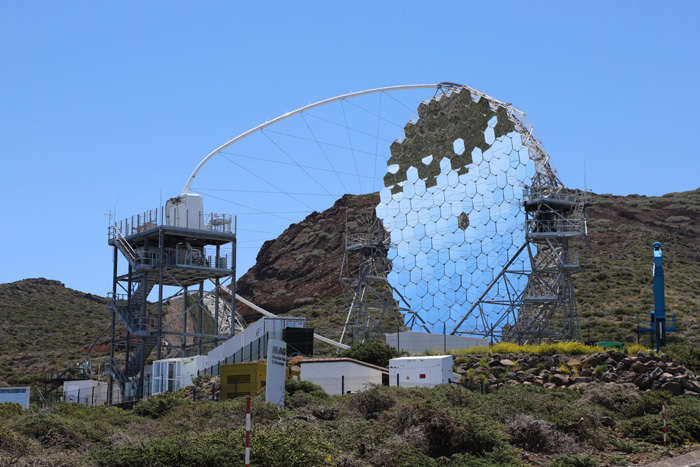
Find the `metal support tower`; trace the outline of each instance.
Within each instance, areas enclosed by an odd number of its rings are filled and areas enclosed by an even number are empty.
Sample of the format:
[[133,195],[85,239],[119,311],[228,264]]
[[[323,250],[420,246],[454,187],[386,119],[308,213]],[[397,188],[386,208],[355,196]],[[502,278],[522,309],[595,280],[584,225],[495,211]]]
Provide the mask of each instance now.
[[[113,284],[109,309],[112,313],[112,326],[109,356],[106,373],[111,375],[108,394],[112,395],[112,386],[116,381],[123,395],[123,400],[138,400],[144,396],[144,367],[154,349],[156,359],[169,357],[201,354],[232,335],[236,330],[235,291],[228,295],[230,303],[225,303],[220,290],[221,281],[231,279],[231,287],[235,287],[235,260],[236,242],[235,219],[229,215],[175,210],[173,206],[184,201],[179,198],[173,198],[165,207],[143,213],[115,223],[109,227],[108,242],[114,249]],[[207,280],[217,285],[214,291],[205,294],[204,285]],[[152,304],[147,300],[155,288],[157,296]],[[165,295],[165,287],[174,288],[175,294]],[[224,312],[230,323],[222,323]],[[120,259],[126,260],[120,269]]]
[[553,186],[541,186],[526,189],[524,202],[526,217],[526,245],[531,267],[527,284],[521,298],[518,316],[514,324],[503,328],[502,339],[519,343],[536,343],[544,341],[581,341],[581,332],[578,311],[574,294],[575,275],[579,270],[579,249],[587,235],[586,220],[586,208],[590,203],[588,192]]
[[[354,343],[374,342],[377,336],[385,331],[384,327],[389,327],[393,330],[400,329],[403,325],[403,318],[401,312],[410,312],[408,307],[400,309],[392,295],[392,288],[387,281],[387,275],[391,270],[391,263],[387,257],[390,242],[389,235],[375,216],[359,220],[366,231],[359,233],[349,233],[346,221],[345,250],[341,268],[340,281],[346,291],[346,300],[348,312],[344,328],[339,341],[342,343],[348,331],[352,328]],[[389,316],[395,322],[388,326],[383,320]],[[359,259],[358,264],[352,264],[351,255]]]

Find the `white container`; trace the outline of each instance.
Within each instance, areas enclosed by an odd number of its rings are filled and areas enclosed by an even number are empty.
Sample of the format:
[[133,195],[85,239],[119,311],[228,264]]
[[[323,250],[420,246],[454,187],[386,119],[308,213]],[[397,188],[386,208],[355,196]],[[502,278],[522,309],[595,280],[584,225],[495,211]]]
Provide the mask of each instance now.
[[453,375],[453,359],[451,355],[446,355],[442,356],[433,356],[403,357],[389,360],[389,382],[391,386],[408,387],[432,387],[438,384],[448,383]]
[[205,226],[204,221],[203,202],[201,196],[194,194],[187,194],[169,199],[166,203],[166,224],[170,226],[204,230]]

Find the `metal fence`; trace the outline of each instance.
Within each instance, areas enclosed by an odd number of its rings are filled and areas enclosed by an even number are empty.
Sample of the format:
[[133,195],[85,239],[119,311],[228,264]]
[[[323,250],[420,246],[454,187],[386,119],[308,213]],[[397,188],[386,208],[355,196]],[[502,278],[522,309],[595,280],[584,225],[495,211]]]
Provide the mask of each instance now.
[[232,354],[226,357],[221,361],[216,364],[202,370],[198,371],[198,376],[203,375],[220,376],[220,365],[227,364],[246,363],[267,358],[267,351],[269,334],[265,334],[265,335],[251,342]]
[[382,385],[382,376],[373,376],[363,377],[339,375],[337,376],[322,378],[305,378],[304,381],[308,381],[314,384],[321,386],[325,392],[331,395],[339,395],[355,393],[364,391],[373,386]]

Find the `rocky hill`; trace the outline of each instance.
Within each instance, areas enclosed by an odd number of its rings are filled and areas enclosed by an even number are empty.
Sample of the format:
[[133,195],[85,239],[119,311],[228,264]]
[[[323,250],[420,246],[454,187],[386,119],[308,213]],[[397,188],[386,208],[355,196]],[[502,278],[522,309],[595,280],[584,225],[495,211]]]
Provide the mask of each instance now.
[[[345,195],[330,208],[322,213],[314,212],[301,222],[290,226],[277,239],[265,242],[257,256],[255,265],[237,281],[237,293],[273,313],[282,314],[325,298],[332,298],[341,296],[344,292],[339,280],[345,245],[345,233],[346,225],[350,232],[358,232],[363,230],[363,220],[370,219],[378,202],[378,194],[360,196]],[[257,315],[242,307],[244,315],[249,317]]]

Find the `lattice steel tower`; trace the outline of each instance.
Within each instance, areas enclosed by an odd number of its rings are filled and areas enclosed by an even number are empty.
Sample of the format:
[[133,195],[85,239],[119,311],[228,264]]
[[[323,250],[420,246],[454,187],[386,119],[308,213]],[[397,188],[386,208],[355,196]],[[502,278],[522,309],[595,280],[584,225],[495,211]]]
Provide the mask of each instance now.
[[[339,341],[342,343],[349,329],[352,329],[353,341],[357,343],[372,342],[384,331],[383,326],[395,330],[401,328],[403,320],[401,312],[411,312],[408,308],[401,310],[392,296],[392,289],[387,280],[387,275],[391,268],[391,264],[387,257],[390,240],[380,221],[375,216],[369,216],[359,221],[363,229],[362,233],[350,233],[346,225],[345,248],[341,271],[340,281],[346,291],[346,301],[348,312],[344,328]],[[384,323],[385,318],[391,318],[393,322],[389,324]],[[356,257],[359,263],[353,264],[351,256]]]
[[502,339],[519,343],[536,343],[544,341],[581,341],[581,331],[578,311],[574,294],[574,276],[579,270],[579,249],[586,237],[586,208],[590,200],[587,192],[555,186],[532,187],[525,192],[526,232],[527,250],[531,267],[516,322],[511,326],[504,326]]
[[[235,219],[228,215],[203,213],[200,195],[186,194],[168,201],[165,207],[143,213],[115,223],[109,227],[108,244],[114,247],[114,263],[113,286],[109,308],[112,312],[112,325],[109,360],[106,373],[110,375],[109,393],[111,397],[113,382],[118,384],[126,400],[143,398],[144,393],[144,367],[154,348],[157,359],[184,356],[192,353],[203,354],[205,350],[230,337],[236,330],[236,313],[232,297],[222,298],[220,282],[235,277],[235,262],[236,244]],[[217,285],[212,292],[205,293],[204,284],[207,280]],[[176,288],[177,292],[171,296],[166,296],[163,291],[166,286]],[[157,288],[157,299],[152,303],[148,303],[148,296]],[[126,271],[120,271],[119,256],[126,260]],[[117,327],[117,318],[124,327]]]

